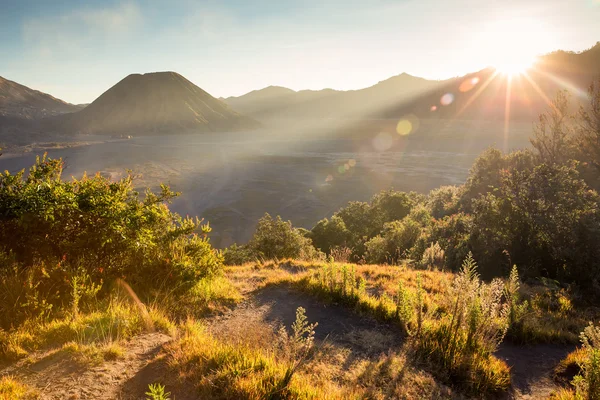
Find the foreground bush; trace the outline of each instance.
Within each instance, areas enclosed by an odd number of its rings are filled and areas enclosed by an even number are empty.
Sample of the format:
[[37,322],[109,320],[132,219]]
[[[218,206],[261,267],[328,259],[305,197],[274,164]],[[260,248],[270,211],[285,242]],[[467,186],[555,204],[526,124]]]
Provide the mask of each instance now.
[[166,204],[177,194],[164,185],[158,195],[147,190],[142,200],[134,190],[131,175],[115,183],[99,175],[68,181],[61,179],[62,161],[39,157],[26,175],[24,170],[14,175],[6,172],[0,176],[0,328],[8,329],[32,318],[44,318],[51,314],[67,311],[74,312],[91,300],[104,297],[113,283],[120,279],[128,282],[138,294],[143,295],[167,286],[171,292],[186,292],[199,279],[216,275],[222,267],[222,256],[212,248],[206,235],[211,230],[197,219],[183,218],[169,210]]
[[418,351],[427,359],[438,365],[451,381],[460,382],[474,393],[487,393],[500,392],[508,389],[510,382],[509,369],[505,363],[495,358],[493,354],[503,339],[509,326],[510,307],[503,302],[504,283],[497,279],[488,284],[480,281],[473,258],[469,255],[463,264],[463,268],[454,281],[451,292],[453,303],[450,313],[438,321],[425,321],[421,337],[418,338]]

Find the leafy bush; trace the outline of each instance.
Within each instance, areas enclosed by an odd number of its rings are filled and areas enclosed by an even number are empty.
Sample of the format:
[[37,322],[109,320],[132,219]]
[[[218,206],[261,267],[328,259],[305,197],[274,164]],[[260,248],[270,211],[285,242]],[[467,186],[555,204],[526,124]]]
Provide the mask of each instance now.
[[385,224],[381,235],[372,239],[365,244],[366,250],[366,260],[370,263],[385,263],[396,264],[402,259],[406,258],[410,249],[414,246],[421,234],[421,227],[419,223],[410,218],[406,218],[401,221],[395,221]]
[[200,278],[213,276],[221,270],[222,255],[211,247],[207,237],[210,227],[197,219],[183,218],[169,210],[166,204],[177,194],[162,186],[159,195],[148,191],[142,200],[134,190],[131,175],[115,183],[98,174],[93,177],[84,176],[81,180],[64,181],[61,177],[63,162],[44,157],[37,159],[27,175],[22,171],[13,175],[7,172],[0,176],[0,293],[0,327],[7,328],[33,316],[42,316],[68,308],[75,309],[86,299],[106,293],[109,285],[119,279],[126,280],[138,293],[148,293],[166,284],[180,292],[187,290]]
[[462,213],[457,213],[435,221],[425,235],[426,243],[438,243],[445,253],[445,262],[447,267],[452,271],[458,271],[470,250],[471,233],[473,229],[473,216]]
[[248,248],[255,258],[266,259],[285,258],[312,259],[319,256],[310,239],[306,238],[302,233],[293,227],[290,221],[283,221],[279,215],[274,219],[267,213],[258,221],[258,225],[252,238],[248,244]]
[[339,216],[335,215],[329,220],[326,218],[318,222],[312,229],[310,235],[315,247],[329,255],[333,248],[340,247],[346,247],[351,239],[351,233],[346,227],[344,220]]
[[432,190],[427,197],[426,204],[429,211],[434,218],[439,219],[457,212],[458,211],[460,196],[460,188],[456,186],[442,186],[442,187]]
[[224,263],[226,265],[241,265],[245,263],[250,262],[254,260],[254,256],[251,250],[245,245],[240,246],[235,243],[223,251]]

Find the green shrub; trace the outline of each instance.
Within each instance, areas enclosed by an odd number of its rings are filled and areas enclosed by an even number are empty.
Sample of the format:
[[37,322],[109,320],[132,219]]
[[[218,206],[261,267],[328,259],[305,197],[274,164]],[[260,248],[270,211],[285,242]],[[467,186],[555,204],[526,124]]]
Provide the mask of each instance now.
[[131,176],[115,182],[99,175],[66,181],[61,178],[63,162],[44,157],[38,159],[26,175],[25,170],[13,175],[5,171],[0,177],[0,326],[6,329],[32,317],[41,317],[68,309],[75,312],[88,301],[105,295],[113,282],[124,279],[141,295],[166,286],[182,292],[192,287],[198,279],[216,275],[222,268],[222,255],[211,247],[207,235],[211,228],[197,219],[183,218],[169,210],[167,204],[176,194],[163,185],[159,194],[147,191],[142,200],[134,190]]
[[311,240],[302,235],[297,229],[293,228],[290,221],[283,221],[279,215],[274,219],[267,213],[258,221],[258,225],[252,238],[248,244],[248,248],[254,257],[260,259],[283,259],[287,258],[308,259],[312,259],[319,256],[317,251],[312,245]]

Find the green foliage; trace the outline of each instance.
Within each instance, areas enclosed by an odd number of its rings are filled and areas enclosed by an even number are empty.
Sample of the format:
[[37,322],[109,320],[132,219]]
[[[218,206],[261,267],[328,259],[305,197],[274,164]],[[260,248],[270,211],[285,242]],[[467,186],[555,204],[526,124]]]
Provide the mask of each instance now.
[[373,196],[371,202],[372,218],[377,227],[381,227],[390,222],[401,220],[409,214],[414,205],[414,201],[410,194],[403,192],[395,191],[391,189],[386,191],[385,190]]
[[447,267],[452,271],[458,271],[470,250],[471,233],[473,229],[473,216],[462,213],[458,213],[436,220],[426,234],[426,242],[431,243],[438,243],[445,253],[445,262]]
[[159,383],[148,384],[148,391],[145,393],[147,397],[147,400],[170,400],[170,397],[171,393],[165,391],[165,386]]
[[238,245],[235,243],[223,251],[224,263],[226,265],[241,265],[245,263],[253,261],[254,256],[251,250],[245,245]]
[[578,151],[578,159],[582,161],[581,168],[582,174],[590,186],[596,190],[600,190],[600,90],[600,79],[590,85],[588,93],[590,101],[588,107],[581,105],[578,115],[578,123],[575,140]]
[[53,313],[68,309],[75,315],[88,303],[106,295],[110,286],[118,279],[125,280],[141,295],[167,284],[181,292],[193,286],[197,279],[216,275],[221,270],[222,256],[212,248],[206,235],[211,228],[197,219],[183,218],[169,210],[166,203],[177,195],[164,185],[158,195],[147,190],[142,200],[134,190],[131,175],[115,183],[99,175],[68,181],[61,179],[62,161],[44,157],[37,159],[27,175],[22,171],[13,175],[6,171],[0,177],[0,327],[7,329],[29,318],[44,318]]
[[434,218],[439,219],[457,212],[459,207],[460,193],[460,188],[456,186],[442,186],[442,187],[432,190],[427,197],[426,204],[428,210]]
[[372,239],[365,244],[366,250],[366,260],[370,263],[383,263],[396,264],[401,260],[407,257],[409,251],[416,243],[421,234],[421,227],[419,223],[410,218],[406,218],[401,221],[395,221],[385,224],[381,235]]
[[312,259],[320,256],[313,246],[311,240],[307,238],[300,232],[292,226],[291,221],[283,221],[279,215],[274,219],[267,213],[258,221],[258,225],[252,238],[248,244],[248,248],[254,257],[260,259],[282,259],[286,258],[307,259]]
[[581,334],[581,340],[585,354],[585,357],[580,366],[582,373],[574,378],[573,383],[575,387],[577,396],[583,399],[594,400],[600,399],[600,328],[590,323]]
[[314,246],[329,255],[333,248],[340,247],[344,247],[351,241],[351,232],[347,229],[343,219],[339,215],[335,215],[329,220],[326,218],[318,222],[311,231],[310,236],[313,240]]
[[489,194],[475,202],[474,222],[471,238],[471,248],[483,261],[489,276],[503,271],[503,251],[508,251],[515,263],[522,266],[529,276],[543,276],[577,283],[588,288],[596,284],[600,246],[598,231],[600,224],[599,195],[588,188],[584,181],[580,179],[575,165],[540,164],[531,171],[514,171],[505,174],[496,194]]

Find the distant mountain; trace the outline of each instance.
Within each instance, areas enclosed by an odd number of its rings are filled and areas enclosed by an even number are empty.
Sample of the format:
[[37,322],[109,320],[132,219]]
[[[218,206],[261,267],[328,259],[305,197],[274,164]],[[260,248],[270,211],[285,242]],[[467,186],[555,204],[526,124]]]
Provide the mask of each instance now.
[[407,114],[414,114],[421,118],[429,118],[503,120],[506,116],[508,104],[508,118],[514,120],[531,121],[548,107],[548,101],[555,97],[557,90],[568,89],[576,100],[583,98],[590,83],[600,75],[600,42],[593,47],[580,53],[559,51],[540,57],[537,63],[526,74],[511,76],[498,73],[492,68],[442,81],[433,81],[404,74],[396,76],[365,89],[350,91],[338,91],[329,89],[318,91],[294,91],[284,88],[272,86],[240,96],[224,99],[228,104],[241,112],[259,119],[294,118],[348,118],[354,120],[395,119]]
[[540,57],[532,68],[525,73],[511,76],[500,73],[490,68],[449,80],[434,90],[415,97],[409,101],[392,103],[376,115],[383,118],[396,118],[406,114],[414,114],[421,117],[430,117],[496,120],[505,119],[531,121],[549,107],[549,103],[559,90],[568,90],[571,96],[574,109],[581,100],[586,100],[587,89],[592,82],[600,77],[600,42],[593,47],[580,53],[561,51],[554,52]]
[[0,76],[0,116],[7,117],[12,117],[28,119],[35,119],[78,111],[80,107],[71,104],[47,94],[6,79]]
[[232,110],[228,105],[212,96],[180,75],[174,72],[158,72],[143,74],[131,74],[109,89],[94,101],[78,112],[58,118],[54,122],[57,128],[70,132],[110,134],[148,134],[238,130],[256,128],[259,123]]
[[443,84],[444,82],[428,80],[404,73],[367,88],[358,90],[342,91],[327,89],[315,91],[311,90],[294,91],[283,87],[272,86],[237,97],[230,97],[225,100],[229,105],[243,113],[260,119],[279,118],[301,118],[362,117],[366,116],[382,107],[428,92]]

